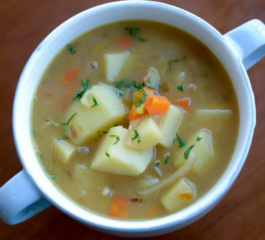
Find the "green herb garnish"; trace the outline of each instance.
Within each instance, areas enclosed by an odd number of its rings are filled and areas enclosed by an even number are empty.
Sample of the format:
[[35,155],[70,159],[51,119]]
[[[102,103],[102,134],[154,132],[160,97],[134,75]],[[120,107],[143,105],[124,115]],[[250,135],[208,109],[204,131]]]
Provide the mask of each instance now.
[[150,118],[150,114],[147,114],[147,117]]
[[106,150],[105,155],[110,158],[110,155]]
[[199,141],[203,138],[201,138],[197,136],[196,142],[197,141]]
[[175,143],[175,139],[173,139],[173,143]]
[[149,94],[145,94],[145,92],[141,100],[140,99],[140,103],[136,104],[135,105],[136,108],[140,107],[143,103],[145,99],[148,95]]
[[186,142],[179,137],[177,133],[176,136],[177,134],[177,139],[179,143],[179,148],[180,148],[186,145]]
[[53,174],[51,174],[50,177],[55,180],[57,177]]
[[172,69],[172,64],[175,63],[183,61],[186,57],[184,57],[180,59],[175,59],[168,62],[168,65],[169,73]]
[[50,120],[46,119],[46,122],[50,122]]
[[76,51],[70,44],[65,45],[67,46],[69,50],[72,54],[77,52]]
[[183,92],[184,88],[184,86],[183,85],[179,85],[178,87],[177,85],[177,89]]
[[135,136],[132,138],[131,138],[133,142],[135,139],[138,139],[137,143],[138,141],[138,144],[141,142],[139,133],[138,132],[136,129],[133,129],[135,133]]
[[76,97],[73,98],[73,100],[80,100],[84,94],[85,92],[88,88],[89,83],[89,79],[85,79],[87,80],[82,80],[82,84],[83,90],[81,91],[77,91]]
[[109,132],[109,128],[108,130],[102,132],[105,134],[107,134]]
[[150,76],[148,80],[146,83],[147,86],[155,90],[157,89],[152,85],[150,81]]
[[129,31],[130,34],[133,38],[135,35],[139,30],[139,28],[131,28],[125,27],[125,30]]
[[119,81],[115,82],[116,86],[116,88],[120,89],[120,88],[124,86],[124,81],[122,80],[123,81]]
[[114,138],[112,137],[116,137],[116,141],[113,145],[117,144],[120,140],[120,137],[116,135],[110,135],[110,137]]
[[75,113],[71,116],[67,122],[62,122],[62,125],[65,125],[63,129],[63,131],[65,131],[66,132],[68,128],[68,125],[70,122],[74,117],[77,113],[78,112]]
[[66,136],[65,137],[61,137],[57,138],[57,140],[61,140],[68,139],[70,138]]
[[170,155],[167,155],[166,159],[164,163],[165,166],[168,162],[170,158]]
[[195,145],[193,145],[189,147],[184,153],[184,158],[187,159],[191,150]]
[[91,108],[95,107],[95,106],[99,105],[96,99],[95,98],[94,96],[93,98],[94,104]]
[[118,126],[118,124],[117,122],[114,126],[114,127]]
[[123,96],[123,92],[119,90],[117,90],[118,97],[121,98]]
[[157,167],[159,167],[160,163],[161,162],[156,163],[155,167],[156,166]]
[[163,85],[161,84],[163,83],[158,83],[159,86]]
[[138,40],[140,40],[142,42],[144,42],[148,40],[143,38],[138,38]]

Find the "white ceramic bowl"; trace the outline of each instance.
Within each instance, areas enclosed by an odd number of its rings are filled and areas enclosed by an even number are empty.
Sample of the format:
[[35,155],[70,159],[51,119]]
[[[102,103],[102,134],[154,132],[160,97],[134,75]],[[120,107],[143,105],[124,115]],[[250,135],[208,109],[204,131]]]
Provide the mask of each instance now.
[[[265,53],[265,27],[259,20],[253,20],[222,36],[217,30],[201,19],[186,11],[169,5],[156,2],[140,1],[127,1],[125,2],[117,2],[101,5],[87,10],[71,18],[62,24],[46,37],[33,53],[26,65],[22,73],[18,84],[13,107],[13,128],[15,143],[20,160],[24,169],[3,186],[0,190],[0,216],[7,224],[15,224],[25,220],[46,208],[51,203],[70,216],[86,225],[104,232],[120,236],[128,236],[132,237],[160,235],[179,229],[197,220],[208,212],[222,199],[237,177],[246,159],[251,143],[256,120],[254,97],[246,70],[263,57]],[[111,219],[91,212],[78,205],[57,188],[47,177],[37,159],[33,149],[30,134],[32,97],[46,68],[57,52],[79,35],[98,26],[108,23],[128,19],[150,19],[169,24],[185,30],[207,45],[221,61],[227,70],[233,82],[237,95],[240,107],[240,127],[238,143],[230,163],[222,177],[208,193],[192,205],[177,213],[158,219],[142,221],[123,221]]]

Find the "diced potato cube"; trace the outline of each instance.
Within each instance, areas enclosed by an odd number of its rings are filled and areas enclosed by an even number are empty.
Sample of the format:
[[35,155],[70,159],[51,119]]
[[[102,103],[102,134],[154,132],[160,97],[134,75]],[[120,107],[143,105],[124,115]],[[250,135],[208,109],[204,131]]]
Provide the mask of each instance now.
[[[201,174],[207,170],[208,165],[207,163],[211,157],[214,153],[212,143],[212,136],[210,131],[202,129],[194,135],[192,137],[187,143],[187,145],[179,149],[176,153],[175,159],[174,161],[174,165],[179,168],[186,160],[184,158],[184,153],[187,148],[192,145],[195,144],[194,148],[192,150],[196,155],[196,160],[193,167],[192,166],[192,171],[194,171]],[[197,141],[197,137],[201,138],[201,140]]]
[[167,192],[161,200],[162,204],[167,211],[171,212],[175,212],[179,209],[183,207],[183,205],[187,205],[189,201],[191,201],[195,196],[196,198],[196,190],[190,185],[191,183],[184,178],[182,178]]
[[76,151],[76,147],[73,146],[67,142],[63,140],[59,140],[55,139],[53,141],[54,146],[59,157],[62,162],[65,163],[69,162],[71,158],[75,152]]
[[179,108],[176,107],[172,105],[171,104],[166,114],[164,114],[161,120],[160,125],[160,129],[162,134],[162,138],[160,142],[160,144],[166,147],[170,147],[172,143],[176,133],[181,123],[183,115],[183,111]]
[[[66,133],[68,137],[70,137],[75,144],[80,144],[86,141],[94,140],[96,136],[98,131],[102,131],[107,129],[122,121],[125,115],[125,108],[121,101],[113,89],[104,85],[95,85],[91,89],[87,90],[80,101],[74,101],[70,106],[64,119],[69,119],[75,112],[77,113],[68,125],[68,129]],[[91,107],[94,105],[93,96],[99,104],[94,107]]]
[[[151,117],[146,116],[135,126],[130,125],[127,137],[127,141],[126,142],[128,147],[135,148],[135,149],[148,150],[152,149],[162,138],[162,135],[158,125],[155,120]],[[134,130],[138,130],[137,131],[140,137],[140,142],[138,138],[132,141],[132,138],[134,138],[136,134]]]
[[[144,172],[147,166],[150,162],[152,158],[153,154],[153,149],[146,151],[138,150],[127,147],[126,143],[126,139],[129,131],[121,126],[117,126],[110,129],[108,133],[104,137],[92,161],[91,168],[97,170],[119,174],[123,175],[136,176]],[[117,136],[121,139],[115,144],[113,144],[117,141],[117,137],[110,137],[114,135]]]
[[104,56],[106,71],[106,76],[107,80],[112,81],[114,81],[116,77],[119,73],[130,54],[129,52],[124,52],[120,53],[106,54]]

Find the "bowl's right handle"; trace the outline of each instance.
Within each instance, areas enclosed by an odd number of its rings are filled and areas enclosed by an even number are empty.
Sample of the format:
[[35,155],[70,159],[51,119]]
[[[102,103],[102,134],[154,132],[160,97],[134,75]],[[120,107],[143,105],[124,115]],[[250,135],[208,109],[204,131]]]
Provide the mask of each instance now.
[[232,30],[225,34],[225,36],[231,43],[239,55],[246,69],[247,70],[255,64],[262,58],[265,56],[265,25],[259,20],[254,19]]

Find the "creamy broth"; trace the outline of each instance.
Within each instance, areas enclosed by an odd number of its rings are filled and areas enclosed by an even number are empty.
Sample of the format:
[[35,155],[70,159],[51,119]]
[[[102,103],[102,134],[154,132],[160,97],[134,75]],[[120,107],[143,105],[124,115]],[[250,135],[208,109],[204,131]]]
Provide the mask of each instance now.
[[[236,94],[228,74],[216,56],[205,46],[201,42],[182,30],[161,23],[143,20],[113,23],[99,27],[83,34],[71,42],[71,47],[64,47],[51,62],[41,79],[33,104],[32,128],[34,140],[37,146],[36,153],[39,157],[51,180],[72,199],[77,203],[97,213],[112,217],[118,217],[110,214],[114,199],[121,199],[127,203],[123,210],[127,213],[119,218],[132,219],[142,219],[159,218],[178,211],[192,204],[209,191],[220,178],[224,172],[232,157],[237,141],[239,126],[239,112]],[[152,158],[145,171],[137,176],[130,176],[92,169],[91,164],[102,141],[108,135],[103,132],[109,129],[101,129],[94,135],[93,139],[77,144],[70,138],[56,141],[65,141],[75,147],[75,152],[67,163],[60,158],[53,142],[56,138],[71,137],[62,129],[66,126],[61,124],[69,119],[68,110],[80,104],[80,100],[73,100],[78,91],[82,91],[82,85],[81,80],[89,79],[89,88],[101,83],[116,88],[121,86],[117,82],[123,81],[121,88],[123,95],[120,99],[125,107],[126,115],[117,124],[127,129],[129,125],[128,115],[133,103],[134,89],[127,87],[125,83],[132,84],[135,80],[137,86],[150,67],[156,70],[160,77],[160,81],[157,87],[157,95],[165,96],[173,105],[178,105],[176,101],[180,99],[190,98],[191,102],[187,110],[184,106],[182,121],[177,131],[178,136],[185,141],[186,145],[180,148],[177,136],[175,136],[171,146],[167,147],[157,143],[152,151]],[[198,171],[189,171],[185,176],[184,180],[192,189],[192,195],[183,195],[177,206],[171,211],[161,201],[179,181],[179,178],[172,184],[164,187],[148,195],[138,193],[157,184],[175,172],[187,161],[183,157],[183,151],[195,143],[194,152],[200,142],[206,140],[198,138],[191,143],[189,139],[201,129],[205,129],[206,136],[210,132],[212,151]],[[104,53],[118,53],[123,50],[131,53],[113,81],[109,81],[106,77],[106,64],[104,60]],[[61,78],[67,73],[76,69],[75,76],[68,86]],[[117,40],[121,36],[131,40],[131,46],[117,45]],[[158,123],[161,116],[151,115]],[[76,110],[77,114],[72,121],[80,115]],[[125,28],[132,28],[131,32]],[[69,121],[68,128],[72,127]],[[133,34],[135,28],[139,29]],[[168,154],[170,158],[166,161]]]

